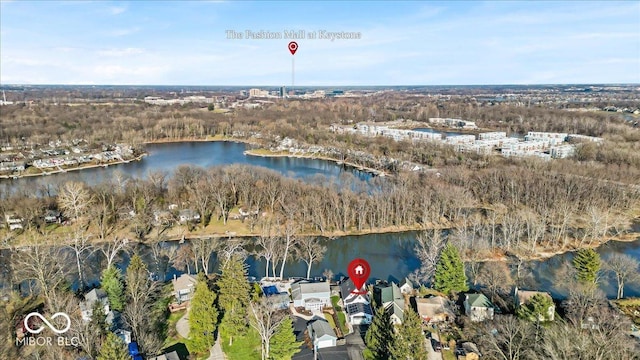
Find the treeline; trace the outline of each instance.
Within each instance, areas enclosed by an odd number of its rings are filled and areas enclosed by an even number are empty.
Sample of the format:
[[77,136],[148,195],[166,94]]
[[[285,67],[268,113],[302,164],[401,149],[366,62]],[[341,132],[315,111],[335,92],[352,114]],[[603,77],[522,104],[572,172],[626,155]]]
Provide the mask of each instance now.
[[[145,180],[118,176],[108,182],[93,186],[72,182],[62,184],[56,189],[17,189],[13,194],[5,193],[0,200],[0,210],[6,214],[13,213],[25,220],[26,236],[32,231],[44,234],[52,231],[43,220],[46,210],[59,209],[73,222],[86,221],[88,230],[102,242],[115,235],[162,241],[168,229],[176,225],[179,209],[191,209],[201,216],[197,227],[206,227],[212,219],[227,225],[232,211],[244,210],[243,219],[252,233],[259,234],[267,228],[276,233],[314,234],[331,235],[342,233],[418,228],[454,228],[464,239],[463,244],[473,250],[516,249],[535,252],[538,247],[561,249],[573,244],[587,244],[620,234],[629,228],[631,217],[630,212],[639,208],[640,191],[625,185],[557,173],[543,169],[526,169],[522,167],[470,170],[462,168],[453,168],[437,174],[402,173],[395,177],[375,178],[365,183],[346,173],[333,182],[320,176],[308,182],[285,177],[276,172],[258,167],[234,165],[207,169],[193,166],[181,166],[172,174],[152,173]],[[174,210],[168,211],[170,204],[176,204]]]

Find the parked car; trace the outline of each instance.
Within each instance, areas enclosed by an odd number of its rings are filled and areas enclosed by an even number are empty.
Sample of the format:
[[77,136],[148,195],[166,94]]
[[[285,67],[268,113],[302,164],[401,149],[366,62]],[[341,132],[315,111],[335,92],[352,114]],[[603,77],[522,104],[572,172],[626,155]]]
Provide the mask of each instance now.
[[442,346],[440,342],[438,341],[433,341],[432,343],[434,351],[440,352],[442,350]]

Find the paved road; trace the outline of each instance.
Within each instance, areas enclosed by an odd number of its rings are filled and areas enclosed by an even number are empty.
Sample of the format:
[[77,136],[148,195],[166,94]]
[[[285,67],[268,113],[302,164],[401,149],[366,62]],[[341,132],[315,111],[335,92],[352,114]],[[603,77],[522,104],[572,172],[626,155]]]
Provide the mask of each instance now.
[[218,335],[214,345],[210,350],[210,355],[208,359],[209,360],[226,360],[227,358],[222,349],[220,341],[220,336],[218,332]]

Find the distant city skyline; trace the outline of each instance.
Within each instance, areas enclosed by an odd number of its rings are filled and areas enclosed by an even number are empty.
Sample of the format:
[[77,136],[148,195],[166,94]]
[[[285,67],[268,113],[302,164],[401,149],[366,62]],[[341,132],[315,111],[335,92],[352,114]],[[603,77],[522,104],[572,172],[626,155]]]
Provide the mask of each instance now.
[[[191,1],[187,2],[119,1],[0,1],[0,84],[159,85],[198,85],[291,87],[291,54],[286,46],[293,39],[300,45],[295,55],[295,86],[495,85],[500,84],[595,84],[640,83],[640,1],[606,2],[587,1],[583,2],[460,2],[273,2]],[[329,39],[336,34],[350,39]],[[254,39],[259,36],[275,39]]]

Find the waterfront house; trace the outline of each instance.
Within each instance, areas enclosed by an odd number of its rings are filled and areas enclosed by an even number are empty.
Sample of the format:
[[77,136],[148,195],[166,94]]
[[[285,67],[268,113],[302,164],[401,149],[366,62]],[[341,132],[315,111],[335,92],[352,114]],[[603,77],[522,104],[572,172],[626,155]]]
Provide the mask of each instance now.
[[290,299],[288,293],[280,292],[279,291],[276,285],[270,285],[268,286],[263,286],[262,289],[263,294],[267,299],[270,306],[275,310],[281,310],[289,308]]
[[337,337],[332,327],[326,320],[322,319],[318,319],[310,322],[307,326],[308,334],[310,339],[311,339],[315,349],[319,349],[331,347],[335,347],[337,342]]
[[[547,309],[547,314],[546,318],[550,321],[554,321],[555,309],[555,305],[553,304],[553,300],[551,296],[548,292],[530,291],[517,289],[519,288],[515,286],[514,295],[514,299],[516,307],[517,308],[528,303],[534,295],[541,295],[551,300],[551,305]],[[540,315],[539,321],[545,321],[544,316]]]
[[23,229],[23,219],[19,217],[18,217],[14,214],[6,214],[5,217],[5,221],[9,230],[12,230]]
[[455,320],[454,310],[454,304],[446,298],[441,296],[434,296],[429,298],[414,298],[416,310],[423,322],[427,324],[443,323],[445,322],[450,323]]
[[200,221],[200,214],[196,211],[192,209],[184,209],[179,212],[178,217],[179,221],[182,223],[191,222],[195,222]]
[[54,210],[48,210],[45,215],[43,220],[47,223],[60,223],[62,220],[62,215],[60,211]]
[[291,285],[291,290],[294,307],[303,307],[307,310],[321,310],[326,306],[331,306],[330,295],[330,286],[328,282],[313,282],[305,280],[301,280]]
[[492,320],[494,316],[494,306],[491,302],[485,295],[481,294],[466,294],[464,302],[465,314],[470,318],[472,322],[480,322],[486,320]]
[[373,297],[377,305],[385,307],[385,308],[392,303],[396,303],[404,309],[404,297],[400,288],[393,282],[389,283],[385,281],[381,281],[373,286]]
[[399,286],[401,293],[409,295],[413,293],[414,289],[414,284],[409,279],[405,277],[400,283]]
[[195,286],[198,280],[193,276],[189,274],[182,274],[179,278],[174,275],[174,279],[172,281],[173,289],[174,289],[173,293],[176,299],[179,304],[190,300],[192,297],[195,290]]
[[107,323],[111,323],[113,319],[113,314],[110,310],[110,306],[108,297],[105,291],[101,289],[93,289],[84,295],[84,300],[80,302],[80,306],[82,317],[84,321],[91,321],[94,306],[97,302],[101,303],[104,309],[104,312],[107,316]]
[[367,324],[371,323],[373,317],[373,313],[368,295],[364,290],[364,286],[362,289],[356,289],[355,285],[351,279],[347,278],[340,285],[341,296],[344,308],[347,314],[348,322],[353,325]]

